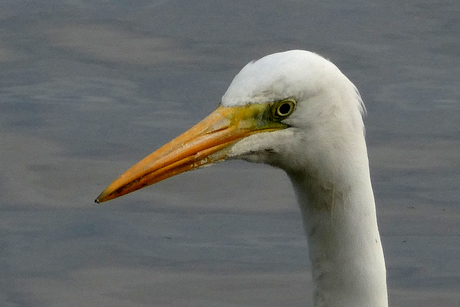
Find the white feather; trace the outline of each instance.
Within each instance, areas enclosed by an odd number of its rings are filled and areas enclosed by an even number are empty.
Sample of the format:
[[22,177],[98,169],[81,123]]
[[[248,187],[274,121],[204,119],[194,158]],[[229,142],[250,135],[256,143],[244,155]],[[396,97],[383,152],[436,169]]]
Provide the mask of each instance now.
[[267,103],[291,97],[297,101],[296,110],[284,121],[290,128],[268,133],[254,134],[236,143],[229,151],[229,157],[245,159],[254,162],[262,162],[284,169],[292,181],[302,213],[305,229],[308,237],[310,257],[316,288],[314,292],[315,306],[388,307],[385,265],[377,223],[374,199],[370,178],[362,117],[364,107],[360,96],[355,87],[335,65],[318,55],[306,51],[295,50],[270,55],[246,65],[235,77],[222,99],[222,106],[238,106],[257,103]]

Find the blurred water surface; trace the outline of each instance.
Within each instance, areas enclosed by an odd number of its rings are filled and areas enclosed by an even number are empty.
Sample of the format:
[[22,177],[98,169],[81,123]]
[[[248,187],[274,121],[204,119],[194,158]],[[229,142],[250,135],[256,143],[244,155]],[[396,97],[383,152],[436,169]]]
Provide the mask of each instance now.
[[235,161],[182,175],[107,204],[96,206],[92,200],[125,169],[214,110],[233,77],[245,63],[270,53],[295,48],[315,51],[334,61],[360,90],[367,107],[366,128],[379,221],[387,261],[390,302],[392,306],[458,306],[460,301],[460,189],[460,3],[456,1],[273,1],[121,1],[68,0],[20,1],[7,0],[0,3],[0,160],[2,167],[0,186],[0,306],[311,306],[311,284],[306,244],[293,192],[285,175],[277,169]]

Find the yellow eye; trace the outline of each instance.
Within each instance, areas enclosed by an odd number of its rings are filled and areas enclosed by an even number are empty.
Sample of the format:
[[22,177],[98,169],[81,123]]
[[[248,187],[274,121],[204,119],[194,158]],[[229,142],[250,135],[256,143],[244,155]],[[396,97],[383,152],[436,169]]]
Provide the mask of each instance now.
[[277,120],[281,120],[285,118],[291,114],[294,110],[296,106],[296,101],[292,99],[284,99],[286,100],[282,100],[275,102],[272,108],[272,114],[274,119]]

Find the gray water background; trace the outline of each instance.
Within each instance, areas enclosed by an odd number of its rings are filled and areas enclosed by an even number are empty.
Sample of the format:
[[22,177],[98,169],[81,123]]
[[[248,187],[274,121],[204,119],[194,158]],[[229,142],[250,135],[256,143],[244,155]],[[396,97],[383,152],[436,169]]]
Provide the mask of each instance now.
[[104,205],[94,205],[93,199],[128,167],[214,110],[231,80],[243,65],[266,54],[289,49],[306,49],[320,53],[335,63],[359,88],[369,112],[365,119],[377,209],[388,270],[390,306],[460,306],[460,1],[237,1],[51,0],[35,1],[3,0],[0,9],[0,306],[311,306],[311,281],[306,242],[292,189],[283,171],[243,162],[230,162],[182,175]]

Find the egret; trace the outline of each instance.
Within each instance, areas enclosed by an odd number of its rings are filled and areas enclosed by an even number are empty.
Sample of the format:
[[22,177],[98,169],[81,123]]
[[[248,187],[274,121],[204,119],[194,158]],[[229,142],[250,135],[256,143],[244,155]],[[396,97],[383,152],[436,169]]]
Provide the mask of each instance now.
[[310,51],[292,50],[266,56],[245,66],[234,78],[216,110],[192,128],[149,155],[124,173],[99,195],[95,202],[103,202],[123,195],[180,173],[229,159],[239,159],[267,164],[283,169],[291,180],[299,205],[308,242],[314,285],[314,306],[388,307],[385,262],[377,222],[374,197],[370,178],[369,165],[362,117],[365,110],[360,94],[351,81],[331,62]]

